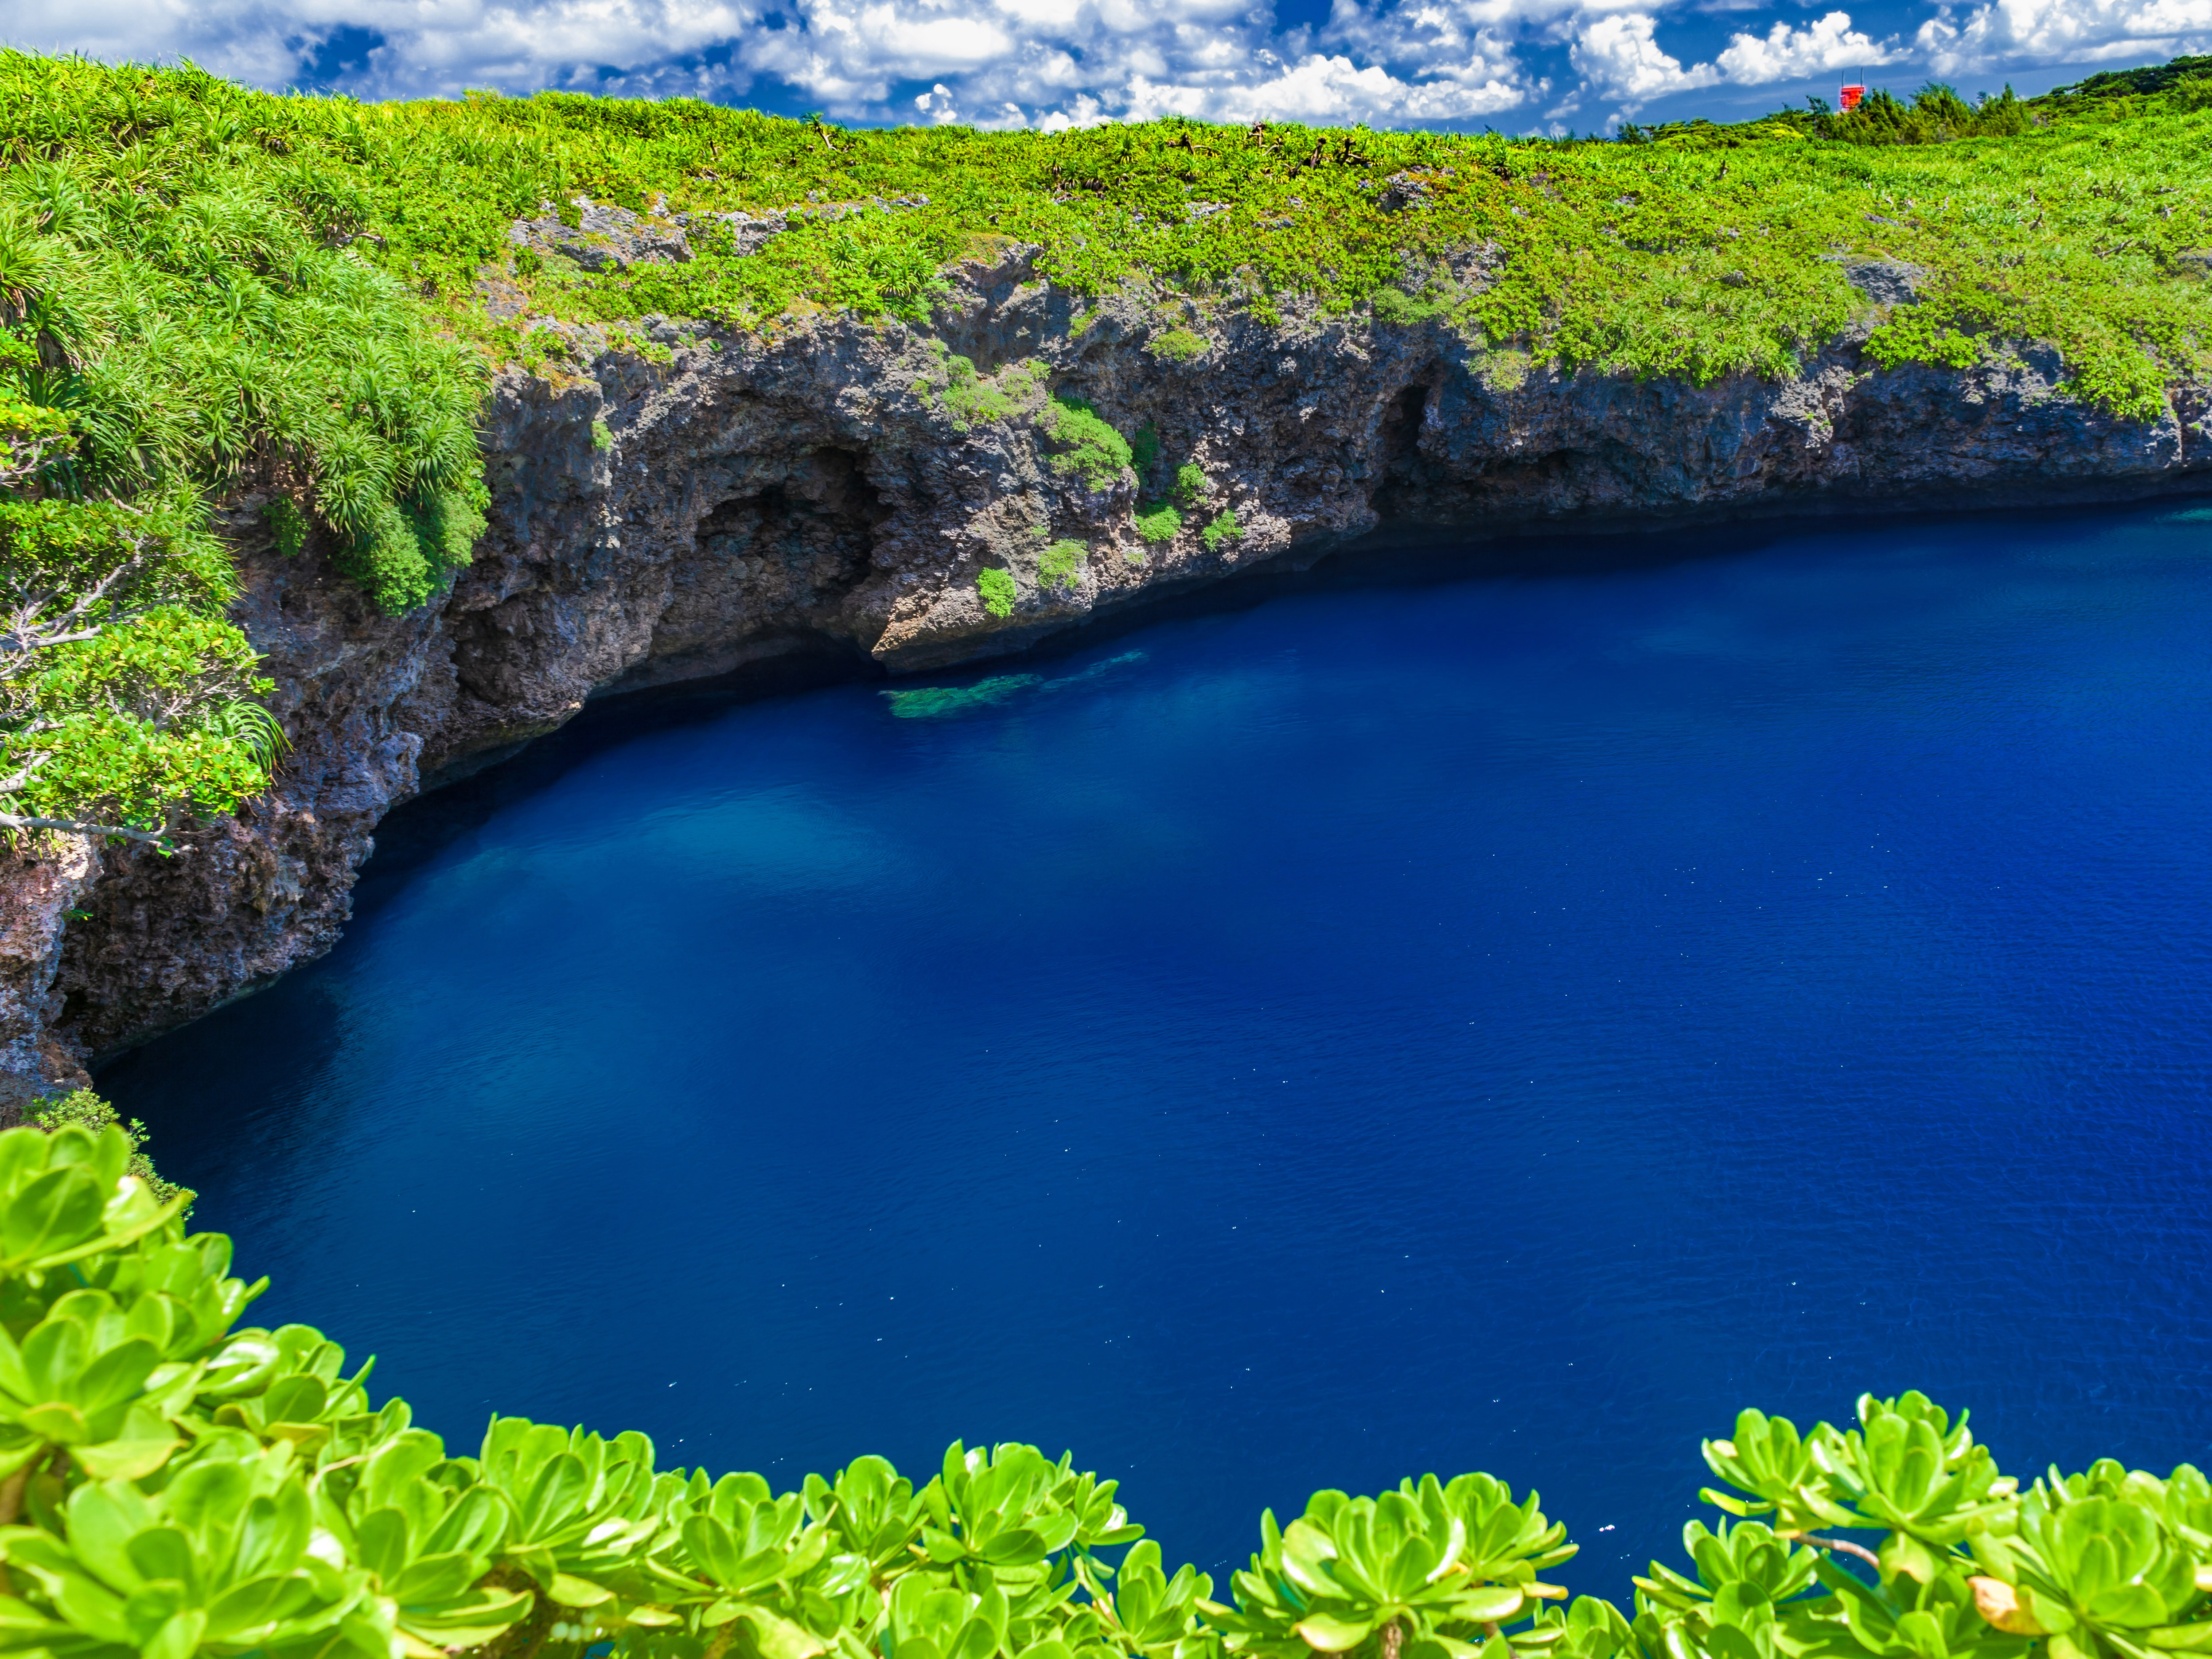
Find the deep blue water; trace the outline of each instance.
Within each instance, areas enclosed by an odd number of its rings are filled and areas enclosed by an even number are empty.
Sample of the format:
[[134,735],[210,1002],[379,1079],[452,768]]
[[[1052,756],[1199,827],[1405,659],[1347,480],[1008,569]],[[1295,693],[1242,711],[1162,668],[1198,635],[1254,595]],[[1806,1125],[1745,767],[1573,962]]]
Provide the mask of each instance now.
[[1476,1467],[1531,1485],[1586,1545],[1569,1581],[1615,1594],[1693,1511],[1698,1444],[1748,1403],[1808,1420],[1915,1385],[1965,1407],[2008,1468],[2211,1457],[2212,509],[2156,511],[1903,522],[1710,546],[1560,544],[1536,558],[1682,557],[1628,570],[1314,586],[1246,609],[1163,619],[1061,659],[921,683],[974,695],[902,702],[859,684],[758,701],[615,706],[514,763],[400,814],[329,959],[109,1068],[103,1082],[272,1291],[258,1316],[319,1323],[469,1448],[489,1409],[652,1432],[667,1461],[798,1475],[876,1449],[925,1475],[949,1439],[1026,1438],[1110,1474],[1175,1560],[1242,1561],[1262,1506]]

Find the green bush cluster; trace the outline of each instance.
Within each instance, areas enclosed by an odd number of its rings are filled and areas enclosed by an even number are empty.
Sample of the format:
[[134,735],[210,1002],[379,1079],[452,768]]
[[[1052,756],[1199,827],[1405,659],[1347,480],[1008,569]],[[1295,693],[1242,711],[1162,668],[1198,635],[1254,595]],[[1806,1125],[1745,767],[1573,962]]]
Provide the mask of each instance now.
[[[1202,469],[1194,463],[1187,461],[1177,467],[1166,497],[1139,503],[1133,514],[1133,524],[1141,539],[1148,543],[1170,543],[1182,530],[1187,513],[1200,508],[1211,485]],[[1150,471],[1150,459],[1157,459],[1158,446],[1157,435],[1148,428],[1140,437],[1149,434],[1152,439],[1152,456],[1138,469],[1140,475]]]
[[1147,543],[1164,543],[1172,541],[1182,528],[1183,518],[1182,511],[1172,501],[1161,501],[1140,506],[1133,515],[1134,525],[1140,538]]
[[[1385,320],[1430,317],[1540,364],[1640,374],[1783,374],[1840,330],[1856,301],[1838,265],[1850,256],[1896,258],[1927,270],[1926,295],[1972,309],[1960,333],[1984,352],[2008,339],[2045,338],[2062,347],[2082,394],[2131,416],[2150,413],[2142,387],[2195,370],[2202,354],[2207,297],[2175,258],[2204,241],[2203,76],[2185,63],[2163,80],[1972,104],[1938,87],[1904,101],[1879,94],[1850,116],[1802,110],[1727,129],[1692,123],[1617,143],[1270,127],[1251,131],[1178,120],[1050,135],[943,129],[848,131],[678,100],[643,105],[567,94],[395,106],[259,95],[198,75],[11,58],[0,136],[21,154],[114,150],[122,137],[246,163],[238,187],[351,235],[357,261],[426,290],[450,327],[502,351],[520,343],[482,319],[470,292],[478,266],[507,256],[507,223],[580,194],[644,212],[792,212],[788,228],[744,255],[726,234],[696,222],[691,263],[524,273],[538,311],[611,322],[659,312],[752,329],[811,308],[921,319],[958,258],[1018,239],[1041,246],[1041,272],[1082,294],[1104,295],[1136,282],[1200,306],[1271,313],[1279,295],[1309,294],[1339,313],[1366,302]],[[1485,281],[1462,286],[1453,259],[1470,246],[1490,250]]]
[[779,1493],[761,1474],[659,1468],[652,1440],[494,1416],[473,1454],[455,1455],[395,1397],[378,1406],[340,1348],[313,1328],[240,1323],[268,1281],[234,1278],[229,1240],[185,1231],[182,1194],[163,1201],[132,1173],[125,1131],[69,1123],[0,1133],[0,1594],[10,1650],[63,1659],[2153,1659],[2212,1647],[2212,1484],[2189,1465],[2161,1478],[2107,1461],[2021,1488],[1950,1414],[1917,1394],[1859,1401],[1854,1425],[1796,1426],[1751,1410],[1704,1450],[1722,1521],[1686,1526],[1683,1569],[1653,1562],[1627,1611],[1549,1581],[1577,1550],[1564,1525],[1487,1474],[1420,1477],[1370,1497],[1322,1490],[1285,1525],[1263,1514],[1257,1551],[1224,1587],[1187,1565],[1172,1572],[1105,1481],[1027,1445],[953,1446],[920,1484],[872,1455]]
[[942,404],[959,431],[1013,419],[1032,407],[1047,374],[1046,364],[1035,360],[1012,364],[994,378],[981,376],[971,359],[951,354],[944,360],[948,382],[941,396]]
[[[179,803],[224,811],[264,789],[283,734],[259,699],[270,689],[245,636],[224,613],[237,586],[228,550],[204,530],[204,507],[195,493],[173,483],[128,501],[9,494],[6,455],[0,453],[0,611],[7,615],[14,648],[0,654],[0,838],[82,828],[161,843]],[[0,391],[0,421],[7,418],[7,394]]]
[[161,1176],[143,1148],[150,1134],[142,1120],[123,1121],[110,1103],[90,1090],[80,1089],[54,1099],[39,1108],[30,1117],[33,1126],[50,1133],[66,1127],[76,1127],[97,1136],[112,1126],[125,1134],[131,1150],[125,1171],[143,1182],[158,1204],[166,1205],[181,1196],[188,1200],[191,1196]]
[[1224,509],[1206,526],[1200,533],[1203,544],[1211,551],[1217,551],[1226,543],[1242,538],[1243,532],[1233,510]]
[[147,72],[0,52],[0,603],[27,624],[0,674],[0,832],[82,828],[167,842],[179,810],[226,811],[264,790],[281,741],[250,647],[225,611],[237,588],[228,550],[209,535],[206,497],[256,489],[271,493],[270,523],[280,550],[295,555],[319,526],[340,562],[388,611],[420,604],[469,556],[488,502],[473,427],[483,380],[479,356],[447,337],[422,299],[350,246],[364,210],[357,191],[251,114],[281,105],[189,70]]
[[1820,97],[1808,98],[1804,110],[1788,109],[1732,127],[1698,119],[1645,127],[1626,123],[1620,130],[1621,143],[1660,143],[1686,148],[1732,147],[1759,139],[1811,138],[1861,145],[1932,144],[1969,138],[2014,137],[2051,124],[2057,116],[2051,100],[2021,100],[2007,84],[2002,94],[1970,102],[1950,84],[1930,81],[1904,100],[1881,88],[1869,91],[1853,110],[1838,112]]
[[[2170,378],[2197,361],[2204,298],[2172,293],[2173,254],[2204,240],[2199,67],[2094,79],[2059,97],[1969,102],[1934,85],[1905,101],[1878,93],[1849,117],[1808,109],[1725,129],[1692,123],[1614,143],[1271,126],[1249,131],[1176,120],[1052,134],[908,129],[850,131],[677,100],[644,105],[564,94],[392,106],[252,94],[191,71],[128,70],[17,55],[4,60],[0,140],[9,155],[68,161],[151,148],[228,178],[239,194],[350,244],[355,260],[428,295],[452,328],[504,349],[470,292],[480,265],[508,258],[507,223],[581,195],[642,212],[788,214],[787,228],[748,252],[710,221],[695,221],[690,263],[523,273],[537,311],[614,322],[658,312],[751,329],[814,308],[922,319],[957,258],[1019,240],[1040,246],[1040,272],[1082,294],[1103,295],[1137,282],[1200,307],[1272,312],[1278,295],[1310,294],[1334,312],[1371,302],[1386,319],[1431,315],[1495,345],[1523,345],[1539,363],[1641,374],[1778,374],[1838,331],[1853,303],[1838,257],[1890,256],[1928,267],[1932,294],[1960,293],[1981,307],[1975,340],[2043,337],[2082,356],[2134,353]],[[2084,392],[2141,413],[2124,375],[2089,374]],[[1485,282],[1462,287],[1453,257],[1471,246],[1491,250]],[[1171,356],[1205,337],[1174,327],[1155,337]]]
[[7,392],[27,405],[66,412],[68,440],[16,493],[56,496],[136,494],[177,480],[214,489],[295,482],[302,501],[338,541],[343,559],[387,610],[418,605],[469,551],[485,503],[473,422],[483,382],[479,358],[442,334],[431,312],[356,244],[368,207],[356,182],[289,143],[280,112],[312,103],[256,95],[190,69],[153,72],[0,52],[0,325],[25,348],[7,359]]
[[1086,543],[1073,539],[1061,539],[1049,545],[1041,556],[1038,567],[1038,580],[1040,586],[1059,586],[1072,590],[1079,585],[1081,574],[1090,555]]
[[1012,616],[1018,596],[1017,584],[1010,571],[1000,568],[986,568],[978,574],[977,586],[984,608],[992,616],[1003,618]]
[[1134,456],[1130,441],[1100,416],[1088,403],[1054,394],[1048,401],[1039,424],[1048,438],[1061,448],[1049,459],[1054,471],[1080,477],[1087,488],[1095,491],[1111,488],[1133,465]]

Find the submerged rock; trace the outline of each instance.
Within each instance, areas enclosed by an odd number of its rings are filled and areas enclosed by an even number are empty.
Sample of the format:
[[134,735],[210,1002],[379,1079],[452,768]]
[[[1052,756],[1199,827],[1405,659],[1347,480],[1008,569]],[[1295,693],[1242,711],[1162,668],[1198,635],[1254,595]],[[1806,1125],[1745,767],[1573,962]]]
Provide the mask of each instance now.
[[966,687],[923,688],[907,690],[887,690],[878,694],[888,700],[891,714],[900,718],[943,718],[1002,704],[1021,692],[1042,684],[1042,676],[1034,674],[994,676]]

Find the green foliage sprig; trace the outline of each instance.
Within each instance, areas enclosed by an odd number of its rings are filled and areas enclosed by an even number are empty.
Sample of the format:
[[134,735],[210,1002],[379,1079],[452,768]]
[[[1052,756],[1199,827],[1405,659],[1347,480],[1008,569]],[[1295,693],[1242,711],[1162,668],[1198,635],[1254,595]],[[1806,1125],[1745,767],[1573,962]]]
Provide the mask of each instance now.
[[1134,456],[1131,443],[1085,402],[1054,395],[1048,400],[1039,423],[1049,440],[1063,447],[1049,459],[1054,471],[1079,477],[1088,489],[1095,491],[1110,489],[1133,465]]
[[1134,525],[1141,539],[1150,543],[1170,542],[1180,533],[1183,521],[1183,513],[1173,501],[1162,501],[1141,505],[1134,514]]
[[1018,596],[1017,584],[1010,571],[992,566],[979,572],[977,581],[978,590],[985,610],[992,616],[1002,618],[1012,616]]
[[1069,538],[1054,542],[1044,550],[1039,560],[1037,575],[1040,586],[1060,586],[1073,590],[1079,585],[1082,571],[1089,557],[1088,544],[1079,540]]
[[143,1121],[124,1121],[111,1103],[90,1090],[76,1090],[40,1106],[30,1120],[38,1127],[50,1133],[69,1125],[98,1134],[112,1126],[122,1129],[131,1146],[125,1172],[143,1182],[157,1203],[167,1205],[184,1190],[161,1177],[143,1148],[150,1135]]

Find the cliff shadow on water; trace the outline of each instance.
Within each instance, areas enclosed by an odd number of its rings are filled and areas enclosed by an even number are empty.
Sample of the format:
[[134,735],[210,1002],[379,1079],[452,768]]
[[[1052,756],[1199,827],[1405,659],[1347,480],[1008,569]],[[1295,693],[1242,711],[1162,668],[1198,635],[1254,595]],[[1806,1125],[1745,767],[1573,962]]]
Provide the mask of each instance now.
[[1879,544],[1901,531],[1944,524],[1970,526],[2000,542],[2021,532],[2039,539],[2065,527],[2164,516],[2212,497],[2209,489],[2138,506],[2089,505],[2020,510],[1835,514],[1644,526],[1627,522],[1569,533],[1477,536],[1459,526],[1393,524],[1318,555],[1296,553],[1244,569],[1231,579],[1168,588],[1031,647],[965,669],[893,677],[872,660],[827,640],[748,663],[726,674],[600,695],[562,727],[426,778],[424,792],[384,818],[353,896],[356,916],[365,915],[454,842],[597,757],[644,735],[716,720],[733,708],[853,684],[880,684],[897,713],[927,714],[998,703],[1030,684],[1049,683],[1066,663],[1163,624],[1229,616],[1293,597],[1641,574],[1695,562],[1746,558],[1808,537],[1834,536]]

